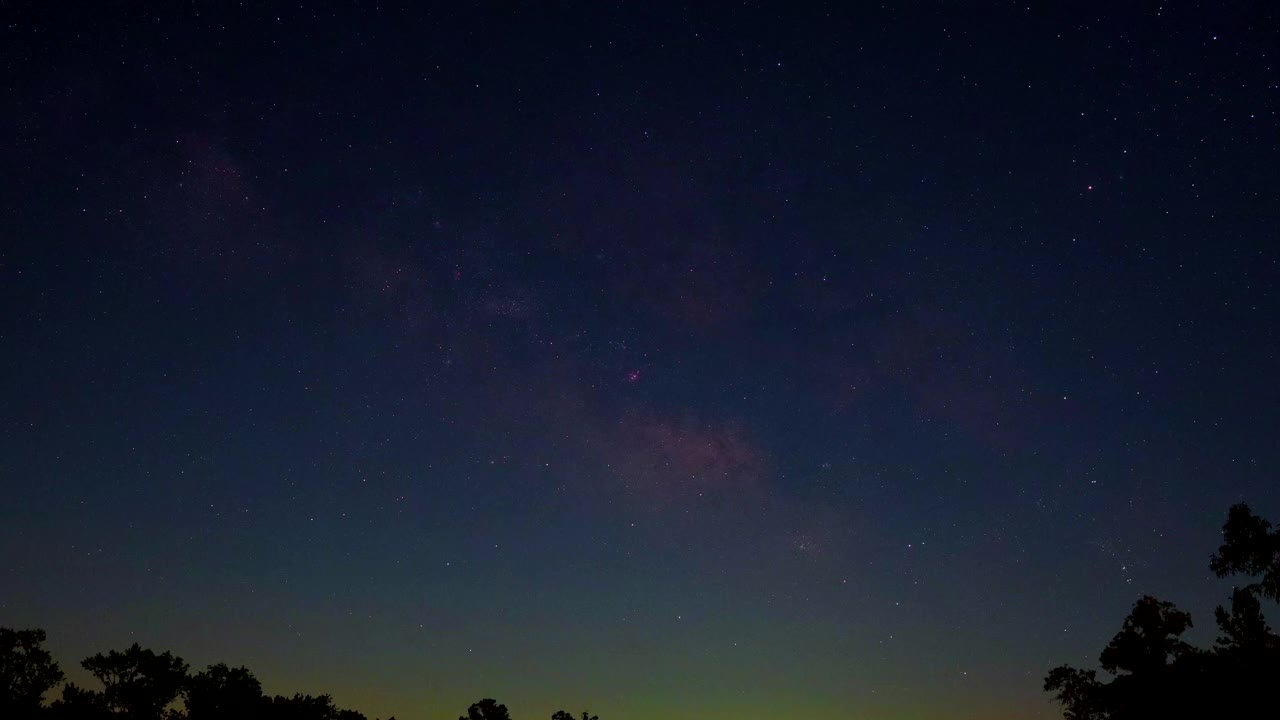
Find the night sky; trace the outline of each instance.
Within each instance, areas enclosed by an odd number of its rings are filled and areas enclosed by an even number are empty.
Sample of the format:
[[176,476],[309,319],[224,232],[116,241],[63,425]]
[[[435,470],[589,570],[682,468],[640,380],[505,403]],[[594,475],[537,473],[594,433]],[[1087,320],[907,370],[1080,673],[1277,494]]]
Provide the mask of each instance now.
[[1229,506],[1241,500],[1280,520],[1280,296],[1280,12],[1273,3],[871,3],[867,4],[422,3],[410,11],[364,2],[334,11],[224,3],[6,4],[0,34],[0,492],[0,625],[41,628],[73,681],[82,657],[137,641],[200,666],[219,661],[250,666],[270,693],[331,692],[340,705],[405,720],[453,718],[479,697],[496,696],[521,720],[587,707],[606,720],[1057,718],[1041,679],[1057,663],[1091,666],[1139,594],[1153,593],[1194,613],[1198,643],[1213,640],[1212,609],[1230,590],[1207,569]]

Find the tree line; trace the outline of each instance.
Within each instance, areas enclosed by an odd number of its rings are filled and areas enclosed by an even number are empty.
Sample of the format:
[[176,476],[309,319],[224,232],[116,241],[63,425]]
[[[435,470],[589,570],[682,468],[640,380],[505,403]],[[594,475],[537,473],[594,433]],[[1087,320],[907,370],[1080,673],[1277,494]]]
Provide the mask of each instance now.
[[[1169,602],[1143,595],[1098,658],[1105,680],[1094,670],[1062,665],[1049,671],[1043,686],[1061,704],[1065,720],[1132,720],[1255,716],[1261,710],[1276,715],[1276,688],[1280,686],[1280,637],[1272,631],[1262,610],[1263,601],[1280,602],[1280,531],[1243,504],[1230,508],[1219,550],[1211,556],[1209,567],[1218,577],[1240,576],[1252,581],[1232,588],[1229,607],[1217,606],[1214,615],[1219,634],[1213,648],[1197,648],[1181,638],[1193,625],[1191,616]],[[42,629],[17,630],[0,626],[0,720],[367,720],[359,711],[336,707],[330,695],[267,696],[250,670],[218,663],[192,675],[186,662],[168,652],[158,653],[137,644],[84,659],[81,664],[102,686],[100,691],[66,682],[59,698],[46,704],[44,697],[65,680],[62,670],[43,645],[47,637]],[[459,720],[511,720],[506,706],[487,698],[471,705]],[[576,720],[562,709],[551,716],[551,720]],[[581,720],[599,720],[584,710]]]
[[1043,689],[1054,694],[1067,720],[1123,720],[1140,719],[1277,717],[1280,682],[1280,639],[1266,622],[1261,601],[1280,602],[1280,531],[1242,504],[1231,508],[1223,528],[1223,541],[1208,566],[1219,577],[1237,576],[1251,581],[1232,590],[1229,607],[1217,606],[1214,615],[1219,634],[1212,648],[1197,648],[1181,638],[1192,625],[1192,616],[1171,603],[1147,595],[1138,599],[1122,626],[1098,657],[1107,680],[1100,680],[1097,671],[1062,665],[1049,671]]
[[[337,707],[330,695],[267,696],[251,670],[219,663],[193,674],[185,661],[169,652],[157,653],[136,643],[125,649],[96,654],[80,663],[101,685],[101,690],[84,688],[70,682],[62,686],[61,696],[46,704],[44,697],[65,680],[64,672],[45,648],[45,630],[0,627],[0,720],[368,720],[359,711]],[[506,706],[488,697],[472,704],[459,720],[511,720]],[[578,720],[562,709],[551,716],[551,720]],[[580,720],[599,720],[584,711]]]

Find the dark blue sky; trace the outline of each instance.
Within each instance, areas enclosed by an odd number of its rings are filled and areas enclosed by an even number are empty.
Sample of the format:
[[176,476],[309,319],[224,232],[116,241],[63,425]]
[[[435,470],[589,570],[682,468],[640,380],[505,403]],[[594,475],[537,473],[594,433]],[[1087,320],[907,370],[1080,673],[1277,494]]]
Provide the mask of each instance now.
[[26,3],[0,29],[5,102],[0,203],[0,624],[44,626],[62,663],[137,640],[192,661],[249,664],[271,692],[333,692],[340,704],[404,719],[445,717],[490,694],[526,718],[584,704],[608,720],[648,718],[1053,718],[1040,682],[1051,665],[1090,664],[1138,595],[1151,592],[1194,612],[1202,640],[1227,587],[1206,566],[1232,502],[1280,518],[1276,463],[1280,168],[1280,19],[1268,5],[924,3],[678,6],[663,3],[473,4],[400,10],[363,3],[316,11],[267,5],[60,9]]

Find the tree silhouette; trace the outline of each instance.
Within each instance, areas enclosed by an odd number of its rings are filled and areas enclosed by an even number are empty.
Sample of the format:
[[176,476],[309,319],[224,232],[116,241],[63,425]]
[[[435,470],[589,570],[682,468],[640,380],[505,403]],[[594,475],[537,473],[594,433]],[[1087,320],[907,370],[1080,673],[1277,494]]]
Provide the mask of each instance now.
[[73,683],[68,683],[63,689],[61,698],[53,702],[49,709],[49,714],[57,720],[109,720],[113,716],[102,693],[78,687]]
[[1138,600],[1130,614],[1125,620],[1121,631],[1115,635],[1100,656],[1100,665],[1111,674],[1126,673],[1132,674],[1156,672],[1193,649],[1179,638],[1192,624],[1191,615],[1179,610],[1171,603],[1162,601],[1150,596],[1144,596]]
[[1252,513],[1248,505],[1238,504],[1230,509],[1223,531],[1224,540],[1217,553],[1211,558],[1210,567],[1220,577],[1241,574],[1260,578],[1259,582],[1248,587],[1249,591],[1257,592],[1274,601],[1280,602],[1280,531],[1274,533],[1270,522]]
[[[563,710],[559,710],[553,714],[551,720],[575,720],[571,714]],[[584,709],[581,720],[599,720],[597,716],[591,715],[586,711]]]
[[1251,655],[1261,652],[1274,651],[1280,648],[1280,637],[1273,633],[1261,611],[1261,605],[1256,595],[1245,588],[1233,588],[1230,611],[1218,605],[1215,611],[1216,622],[1222,634],[1216,641],[1217,647],[1224,652]]
[[[45,707],[42,703],[43,695],[63,680],[63,673],[42,645],[46,637],[43,629],[17,630],[0,626],[0,720],[278,720],[368,720],[361,712],[336,707],[329,695],[264,696],[259,680],[246,668],[217,663],[190,677],[186,662],[168,652],[158,654],[135,643],[123,651],[112,651],[87,658],[81,664],[104,686],[100,692],[69,683],[62,687],[61,696]],[[472,716],[488,720],[509,720],[505,707],[485,699],[471,708]],[[183,709],[172,707],[181,696]]]
[[1080,670],[1063,665],[1051,670],[1044,683],[1044,691],[1055,692],[1055,699],[1064,706],[1064,717],[1068,720],[1096,720],[1106,717],[1103,704],[1100,697],[1102,685],[1097,681],[1096,672],[1092,670]]
[[206,670],[191,677],[187,682],[183,695],[187,720],[222,720],[226,718],[241,718],[249,720],[263,716],[267,708],[267,699],[262,692],[261,684],[253,674],[244,667],[232,668],[222,663],[209,666]]
[[102,696],[106,706],[113,715],[128,720],[160,720],[168,706],[175,701],[186,685],[188,666],[184,661],[168,652],[158,654],[135,643],[123,651],[110,651],[107,655],[97,654],[84,660],[81,665],[103,684]]
[[468,708],[467,715],[459,718],[459,720],[511,720],[506,706],[498,703],[493,698],[485,698],[473,704]]
[[1182,634],[1193,625],[1191,616],[1168,603],[1149,596],[1140,598],[1098,660],[1103,669],[1114,677],[1108,682],[1100,682],[1095,672],[1063,665],[1048,672],[1043,689],[1054,694],[1068,720],[1115,720],[1196,717],[1245,717],[1276,703],[1272,689],[1280,675],[1280,637],[1273,633],[1262,613],[1259,595],[1275,599],[1280,575],[1280,533],[1272,532],[1270,523],[1254,515],[1245,504],[1230,509],[1223,531],[1224,542],[1211,559],[1210,568],[1221,577],[1239,574],[1261,579],[1249,586],[1233,588],[1229,610],[1218,606],[1214,615],[1220,634],[1212,651],[1198,650],[1181,639]]
[[[135,643],[124,650],[95,654],[80,663],[104,686],[98,691],[66,682],[59,697],[47,705],[42,705],[43,695],[65,679],[58,666],[42,645],[46,638],[44,630],[16,630],[0,626],[0,720],[368,720],[359,711],[337,707],[330,695],[265,696],[260,681],[245,667],[231,667],[224,663],[209,665],[204,671],[188,676],[188,664],[168,651],[158,654]],[[470,706],[464,720],[511,720],[507,707],[488,697]],[[574,720],[570,714],[560,710],[553,715],[553,720]],[[599,720],[596,716],[584,711],[581,720]],[[175,707],[180,698],[183,707]]]
[[46,639],[45,631],[40,629],[16,630],[0,626],[0,717],[17,718],[33,716],[39,711],[44,693],[62,681],[64,676],[58,665],[42,646]]
[[366,720],[365,716],[357,711],[340,709],[335,706],[331,697],[326,694],[318,696],[296,694],[291,697],[275,696],[270,702],[270,717],[274,720]]
[[[1099,683],[1094,672],[1061,666],[1051,671],[1045,681],[1044,690],[1056,693],[1055,698],[1064,705],[1065,717],[1075,720],[1092,720],[1096,718],[1113,718],[1146,717],[1157,708],[1170,703],[1180,685],[1179,677],[1192,663],[1174,666],[1196,655],[1196,650],[1179,638],[1192,625],[1190,615],[1177,609],[1173,604],[1144,595],[1137,601],[1118,632],[1100,655],[1099,661],[1104,671],[1116,677],[1108,684]],[[1185,705],[1189,698],[1180,696],[1176,704]]]

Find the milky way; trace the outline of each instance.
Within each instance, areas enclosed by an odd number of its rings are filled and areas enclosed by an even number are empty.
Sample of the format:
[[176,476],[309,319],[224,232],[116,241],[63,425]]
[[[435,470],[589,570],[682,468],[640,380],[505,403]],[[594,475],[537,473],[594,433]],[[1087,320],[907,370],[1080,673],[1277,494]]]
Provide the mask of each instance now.
[[651,718],[1055,718],[1041,685],[1045,670],[1064,661],[1088,666],[1140,593],[1169,598],[1193,613],[1204,639],[1225,586],[1205,574],[1228,505],[1247,500],[1263,516],[1280,517],[1277,389],[1277,19],[1272,8],[943,6],[697,8],[593,3],[567,6],[301,9],[267,7],[25,8],[1,29],[6,91],[0,335],[0,626],[41,626],[74,681],[79,657],[138,641],[189,660],[248,665],[271,692],[331,692],[341,705],[403,720],[454,717],[479,697],[496,696],[522,719],[585,706],[607,720]]

